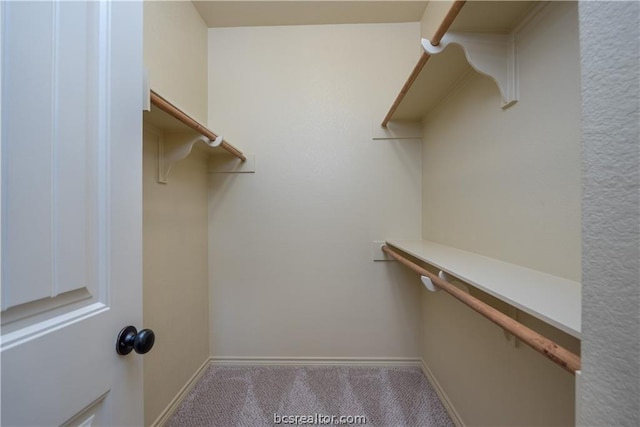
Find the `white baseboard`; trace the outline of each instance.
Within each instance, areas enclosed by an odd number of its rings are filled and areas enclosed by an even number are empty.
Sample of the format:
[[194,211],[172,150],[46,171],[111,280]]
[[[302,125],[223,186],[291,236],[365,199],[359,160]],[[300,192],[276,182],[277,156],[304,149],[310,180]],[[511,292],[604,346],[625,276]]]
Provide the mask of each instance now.
[[278,366],[366,366],[406,367],[407,366],[420,367],[422,363],[420,358],[372,358],[332,357],[237,357],[215,356],[210,358],[211,365],[248,365],[267,366],[271,365]]
[[203,363],[177,394],[168,405],[151,425],[151,427],[160,427],[164,426],[188,394],[204,373],[211,363],[210,357],[203,362]]
[[428,367],[425,363],[423,359],[420,359],[420,365],[423,372],[433,387],[455,425],[458,427],[466,427],[460,416],[456,410],[446,394]]

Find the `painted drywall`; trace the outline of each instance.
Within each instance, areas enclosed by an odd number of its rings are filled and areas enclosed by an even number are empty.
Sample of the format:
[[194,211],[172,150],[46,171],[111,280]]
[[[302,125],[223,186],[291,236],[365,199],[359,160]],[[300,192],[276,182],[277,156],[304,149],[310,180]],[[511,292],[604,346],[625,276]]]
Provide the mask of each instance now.
[[145,123],[143,162],[143,284],[143,311],[144,327],[153,329],[156,334],[156,342],[153,350],[144,356],[145,425],[152,424],[209,356],[209,308],[207,216],[207,194],[208,184],[206,156],[194,153],[172,167],[167,184],[157,183],[158,134]]
[[[499,327],[443,292],[431,293],[424,289],[422,297],[422,309],[424,330],[422,356],[425,363],[464,425],[475,426],[566,426],[574,425],[574,376],[522,343],[514,344],[513,337],[508,338]],[[580,348],[579,341],[523,313],[519,313],[518,321],[575,353],[579,353]],[[472,295],[504,312],[508,312],[507,305],[471,288]]]
[[640,55],[640,8],[638,2],[583,2],[579,8],[582,75],[583,185],[583,317],[582,370],[579,424],[587,426],[621,425],[630,426],[640,425],[640,273],[640,173],[640,111],[639,107]]
[[433,1],[429,2],[423,13],[421,20],[421,38],[431,39],[450,9],[454,2],[451,0],[447,0],[443,1]]
[[151,88],[202,123],[206,123],[207,115],[207,27],[198,12],[190,1],[168,1],[144,0],[144,65],[148,69]]
[[[207,220],[207,171],[206,160],[202,155],[194,154],[172,168],[168,185],[157,183],[158,134],[146,123],[144,138],[144,216],[143,220],[144,256],[144,326],[153,329],[157,336],[155,347],[144,359],[145,424],[149,425],[155,421],[209,356],[209,310]],[[144,2],[144,63],[149,73],[151,88],[198,120],[205,123],[207,118],[207,27],[190,1],[175,1],[161,2],[149,0]]]
[[[394,237],[417,238],[421,233],[420,202],[420,141],[371,141],[372,120],[379,124],[415,63],[419,42],[419,23],[310,26],[222,28],[209,30],[209,124],[246,152],[255,154],[256,174],[213,174],[210,183],[211,352],[214,357],[295,358],[417,358],[420,308],[418,278],[395,264],[372,261],[371,241]],[[225,67],[214,66],[223,57]]]
[[[569,2],[551,2],[517,37],[519,65],[520,101],[509,109],[502,111],[500,93],[491,79],[474,73],[425,119],[423,157],[423,234],[426,239],[574,280],[580,281],[581,228],[580,73],[577,4]],[[506,340],[501,329],[443,293],[433,294],[424,291],[423,296],[423,336],[422,357],[465,424],[471,425],[570,425],[574,423],[574,377],[524,345],[516,348]],[[579,353],[579,341],[522,314],[521,322]]]
[[331,1],[250,1],[198,1],[194,3],[196,7],[209,27],[271,26],[284,25],[350,24],[357,23],[373,23],[414,22],[419,20],[428,2],[411,0],[411,1],[351,1],[345,0]]
[[519,78],[520,101],[509,109],[502,111],[499,91],[490,78],[473,73],[466,83],[427,118],[425,123],[423,159],[423,235],[427,239],[573,280],[580,281],[581,237],[580,73],[576,3],[571,2],[548,5],[518,37]]

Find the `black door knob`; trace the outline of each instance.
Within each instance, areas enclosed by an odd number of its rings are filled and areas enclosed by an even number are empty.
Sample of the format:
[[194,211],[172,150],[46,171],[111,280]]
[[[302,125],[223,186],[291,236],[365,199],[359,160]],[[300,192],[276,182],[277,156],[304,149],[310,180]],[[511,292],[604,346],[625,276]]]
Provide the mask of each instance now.
[[127,326],[120,331],[116,343],[116,352],[121,355],[127,355],[133,350],[139,354],[147,353],[153,347],[155,340],[155,335],[153,331],[149,329],[144,329],[138,332],[136,328],[132,326]]

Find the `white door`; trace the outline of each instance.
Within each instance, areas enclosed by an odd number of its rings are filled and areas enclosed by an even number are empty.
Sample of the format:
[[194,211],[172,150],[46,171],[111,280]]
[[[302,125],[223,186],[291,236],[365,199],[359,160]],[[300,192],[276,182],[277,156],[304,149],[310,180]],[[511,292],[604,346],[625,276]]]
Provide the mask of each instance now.
[[141,146],[142,130],[142,5],[138,2],[0,2],[1,79],[2,190],[1,221],[2,260],[1,323],[1,425],[142,425],[142,356],[135,353],[120,357],[115,350],[116,335],[126,325],[142,326],[142,240],[142,172]]

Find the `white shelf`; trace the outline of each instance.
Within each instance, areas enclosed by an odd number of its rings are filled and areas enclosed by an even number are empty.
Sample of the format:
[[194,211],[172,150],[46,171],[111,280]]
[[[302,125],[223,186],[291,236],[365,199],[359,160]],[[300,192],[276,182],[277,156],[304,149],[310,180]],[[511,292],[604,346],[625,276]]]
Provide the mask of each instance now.
[[581,336],[581,287],[580,283],[473,253],[422,240],[386,240],[387,244],[419,259],[527,313],[577,338]]
[[210,171],[214,172],[237,173],[255,172],[255,160],[252,155],[250,159],[232,145],[223,140],[222,136],[217,135],[174,105],[153,91],[149,91],[150,96],[148,104],[149,111],[144,111],[143,118],[145,124],[158,135],[158,182],[166,185],[170,171],[175,163],[185,159],[194,149],[205,150],[210,154],[216,154],[225,151],[234,156],[231,160],[225,158],[222,162],[215,162]]
[[143,111],[143,118],[144,122],[149,123],[157,129],[169,133],[181,133],[190,134],[194,136],[199,135],[199,133],[156,106],[152,104],[150,107],[150,111]]

